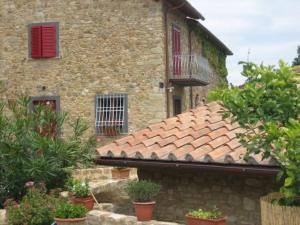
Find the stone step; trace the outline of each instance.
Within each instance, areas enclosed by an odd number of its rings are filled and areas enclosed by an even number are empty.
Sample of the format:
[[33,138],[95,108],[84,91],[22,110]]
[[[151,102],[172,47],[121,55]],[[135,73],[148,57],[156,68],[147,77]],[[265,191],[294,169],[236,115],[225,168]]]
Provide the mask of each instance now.
[[138,225],[183,225],[181,224],[169,222],[155,221],[155,220],[144,222],[139,222],[135,216],[129,216],[121,214],[118,214],[110,212],[97,210],[93,210],[88,213],[87,218],[87,225]]

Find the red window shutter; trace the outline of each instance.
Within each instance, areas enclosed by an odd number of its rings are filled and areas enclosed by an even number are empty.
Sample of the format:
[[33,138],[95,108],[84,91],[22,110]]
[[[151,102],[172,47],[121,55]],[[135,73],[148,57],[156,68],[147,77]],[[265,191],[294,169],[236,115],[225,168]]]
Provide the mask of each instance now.
[[174,75],[178,76],[181,75],[181,40],[180,31],[177,27],[173,26],[172,32],[173,44],[173,69]]
[[43,25],[42,28],[42,57],[46,58],[55,57],[56,57],[57,53],[56,46],[57,41],[56,39],[56,35],[57,29],[56,31],[56,26],[52,24],[48,24],[50,25]]
[[42,45],[41,38],[42,38],[41,35],[42,34],[41,31],[42,31],[41,26],[32,26],[31,29],[31,57],[34,58],[41,58],[42,56],[42,48],[41,43]]

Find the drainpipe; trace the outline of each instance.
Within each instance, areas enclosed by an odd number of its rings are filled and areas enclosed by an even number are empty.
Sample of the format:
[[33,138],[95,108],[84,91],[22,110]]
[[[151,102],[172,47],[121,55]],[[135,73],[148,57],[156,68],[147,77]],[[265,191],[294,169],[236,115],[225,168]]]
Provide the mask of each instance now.
[[[188,38],[189,54],[189,74],[191,79],[192,77],[192,70],[191,66],[193,65],[191,65],[192,61],[191,63],[192,57],[191,59],[192,55],[192,32],[190,27],[189,26]],[[193,88],[194,87],[190,86],[190,109],[194,108],[193,107]]]
[[165,81],[166,101],[166,114],[168,119],[170,116],[170,112],[169,103],[170,105],[169,96],[169,90],[170,86],[169,77],[169,50],[168,31],[168,13],[171,11],[176,10],[184,6],[185,4],[185,2],[184,2],[177,6],[173,7],[172,8],[168,6],[165,0],[163,1],[164,13],[164,19],[165,37],[165,60],[166,64],[165,73]]

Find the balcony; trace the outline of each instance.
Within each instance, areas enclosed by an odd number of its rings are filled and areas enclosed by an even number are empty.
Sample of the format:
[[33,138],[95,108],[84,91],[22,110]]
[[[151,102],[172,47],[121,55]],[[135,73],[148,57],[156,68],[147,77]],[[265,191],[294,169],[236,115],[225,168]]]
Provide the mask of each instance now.
[[205,86],[209,84],[209,81],[213,74],[208,61],[207,59],[200,55],[184,55],[180,54],[182,55],[174,55],[173,58],[173,63],[171,63],[170,68],[170,82],[171,82],[178,85],[185,86]]

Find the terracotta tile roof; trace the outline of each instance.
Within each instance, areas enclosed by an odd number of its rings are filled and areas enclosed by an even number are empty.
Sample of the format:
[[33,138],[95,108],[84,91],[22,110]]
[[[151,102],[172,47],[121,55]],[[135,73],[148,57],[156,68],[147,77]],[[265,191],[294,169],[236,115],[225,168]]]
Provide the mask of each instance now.
[[277,164],[272,160],[262,160],[262,155],[257,155],[250,158],[247,162],[243,160],[246,150],[240,143],[235,134],[245,132],[237,123],[231,124],[229,119],[222,119],[222,107],[217,101],[181,114],[177,116],[165,120],[159,123],[153,124],[146,128],[130,135],[115,141],[112,143],[97,149],[101,158],[123,158],[132,159],[155,160],[184,161],[188,162],[234,164],[241,164],[264,165],[273,166]]

